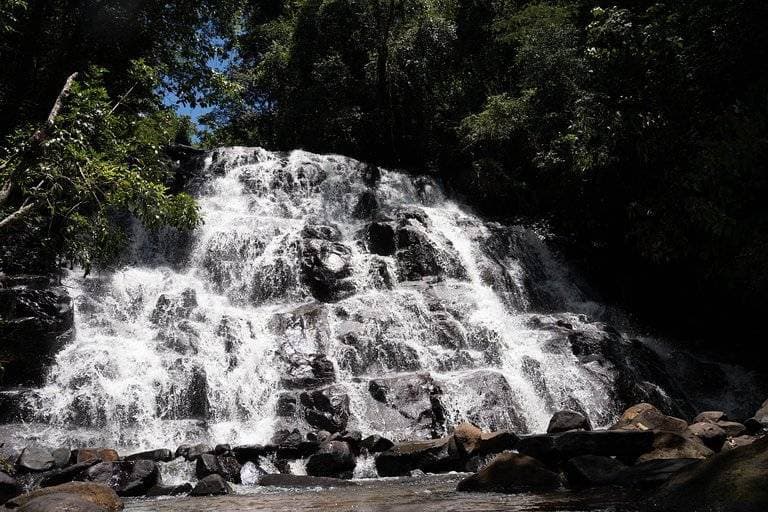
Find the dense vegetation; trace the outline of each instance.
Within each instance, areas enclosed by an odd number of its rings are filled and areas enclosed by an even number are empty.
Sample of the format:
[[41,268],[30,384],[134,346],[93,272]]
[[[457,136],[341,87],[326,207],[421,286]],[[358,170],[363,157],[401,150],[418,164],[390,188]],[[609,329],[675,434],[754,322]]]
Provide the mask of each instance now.
[[[68,75],[80,71],[73,99],[54,128],[68,132],[61,144],[1,171],[30,175],[0,212],[4,215],[43,196],[46,205],[27,218],[28,232],[51,232],[57,222],[69,228],[51,251],[75,261],[108,260],[115,250],[94,254],[112,211],[126,209],[168,225],[189,226],[196,222],[194,205],[184,197],[171,198],[164,187],[171,166],[162,149],[185,138],[186,125],[160,104],[161,91],[172,91],[185,101],[215,104],[202,139],[205,145],[238,144],[342,153],[380,164],[436,173],[456,196],[489,216],[545,221],[568,250],[604,281],[605,289],[630,308],[678,329],[746,344],[768,302],[768,32],[768,4],[759,0],[670,0],[655,2],[579,0],[548,1],[490,0],[212,0],[197,2],[3,0],[0,6],[0,131],[12,153],[39,128]],[[212,73],[205,65],[217,52],[236,54],[225,74]],[[80,179],[70,173],[82,167],[94,168],[94,177]],[[37,176],[50,166],[58,169],[39,188]],[[80,136],[70,129],[81,116],[88,125]]]
[[768,303],[768,40],[768,4],[758,0],[574,1],[456,0],[272,0],[252,8],[237,43],[240,59],[219,99],[221,106],[211,117],[211,143],[242,143],[348,154],[387,165],[434,171],[462,199],[488,215],[544,220],[606,285],[606,289],[631,308],[669,321],[682,332],[735,336],[727,341],[751,343],[744,335]]

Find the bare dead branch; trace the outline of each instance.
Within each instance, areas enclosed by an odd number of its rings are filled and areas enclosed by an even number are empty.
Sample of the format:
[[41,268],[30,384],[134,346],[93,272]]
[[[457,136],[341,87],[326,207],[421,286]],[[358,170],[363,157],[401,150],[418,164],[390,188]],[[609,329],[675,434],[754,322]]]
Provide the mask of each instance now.
[[20,220],[37,206],[36,202],[23,204],[19,209],[4,218],[5,219],[0,220],[0,230],[1,230],[11,225]]
[[32,140],[39,143],[45,140],[48,135],[48,131],[53,125],[57,116],[63,105],[64,100],[69,93],[74,82],[78,75],[76,71],[68,77],[64,85],[56,99],[44,125],[33,134]]

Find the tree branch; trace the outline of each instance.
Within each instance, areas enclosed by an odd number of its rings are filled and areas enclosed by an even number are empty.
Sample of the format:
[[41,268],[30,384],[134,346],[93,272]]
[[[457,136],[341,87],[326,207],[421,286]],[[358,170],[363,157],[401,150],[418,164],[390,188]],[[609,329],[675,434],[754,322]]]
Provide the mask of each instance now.
[[0,206],[2,206],[7,200],[10,195],[12,188],[12,184],[10,180],[3,184],[0,188]]
[[48,131],[53,125],[58,114],[62,107],[64,100],[69,93],[74,82],[78,75],[76,71],[68,77],[55,102],[48,116],[44,125],[33,134],[31,140],[38,143],[44,141],[48,135]]
[[24,204],[17,210],[6,217],[0,221],[0,230],[1,230],[14,223],[20,220],[34,208],[37,206],[37,202],[33,202],[28,204]]

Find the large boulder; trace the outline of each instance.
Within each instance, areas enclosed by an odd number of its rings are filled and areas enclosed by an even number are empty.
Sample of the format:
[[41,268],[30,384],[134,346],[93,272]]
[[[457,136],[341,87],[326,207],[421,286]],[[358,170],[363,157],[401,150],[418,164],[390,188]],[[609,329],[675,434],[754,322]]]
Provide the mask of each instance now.
[[394,443],[390,440],[377,434],[373,434],[365,438],[361,441],[361,447],[365,449],[369,453],[377,453],[385,451],[389,449],[394,446]]
[[396,233],[397,247],[396,255],[398,266],[398,273],[401,281],[417,280],[427,276],[466,278],[466,272],[455,249],[449,241],[438,234],[430,231],[431,223],[424,211],[417,209],[404,209],[398,213],[398,225]]
[[545,465],[533,458],[521,454],[511,453],[498,454],[495,459],[479,472],[460,481],[457,487],[458,491],[517,493],[553,490],[561,486],[561,481],[558,474],[548,469]]
[[707,447],[702,443],[691,437],[684,435],[671,432],[660,432],[655,434],[652,449],[638,457],[639,462],[660,459],[704,459],[713,455],[714,451]]
[[119,460],[119,455],[116,450],[108,448],[81,448],[73,451],[73,457],[75,462],[78,463],[86,462],[92,460],[98,459],[104,462],[113,462]]
[[727,421],[728,418],[725,412],[721,411],[705,411],[700,413],[694,418],[693,423],[700,423],[704,422],[711,423],[717,423],[721,421]]
[[138,460],[134,461],[103,462],[90,467],[85,474],[85,478],[90,481],[109,486],[121,496],[140,496],[145,494],[148,490],[159,482],[160,473],[157,465],[154,461]]
[[66,288],[57,284],[55,280],[44,276],[10,276],[0,273],[0,385],[5,387],[28,386],[40,387],[44,384],[46,369],[53,363],[55,356],[73,337],[74,310],[72,300]]
[[569,459],[564,466],[564,470],[569,486],[575,488],[611,485],[626,467],[622,462],[610,457],[590,455],[585,455]]
[[521,438],[516,448],[519,452],[536,458],[550,465],[556,465],[560,462],[574,457],[586,455],[611,456],[633,458],[643,455],[653,449],[654,433],[649,431],[570,431],[553,435],[535,435]]
[[198,482],[189,494],[192,496],[200,496],[223,495],[232,493],[232,489],[223,477],[217,474],[213,474],[201,479]]
[[238,484],[241,482],[241,466],[234,457],[224,456],[219,456],[211,454],[203,454],[196,460],[196,476],[201,479],[213,474],[217,474],[221,476],[226,480]]
[[107,486],[95,483],[77,482],[71,482],[62,485],[35,490],[28,494],[19,496],[6,503],[6,508],[30,512],[55,512],[59,511],[76,512],[116,512],[123,509],[123,503],[114,490]]
[[356,464],[355,457],[347,442],[339,441],[329,441],[322,445],[317,453],[311,455],[306,465],[307,474],[311,476],[341,478],[351,478]]
[[745,421],[745,426],[752,432],[756,432],[760,430],[768,428],[768,400],[766,400],[761,406],[754,416]]
[[53,469],[55,461],[51,450],[35,445],[24,448],[16,464],[20,471],[38,472],[47,471]]
[[335,302],[353,295],[355,291],[355,285],[351,278],[353,272],[352,261],[352,250],[342,243],[315,238],[305,238],[302,243],[301,262],[301,278],[303,283],[317,300],[324,302]]
[[171,450],[163,448],[164,449],[157,449],[133,454],[126,457],[125,456],[125,460],[149,460],[157,462],[168,462],[174,459],[174,454]]
[[59,485],[76,480],[83,480],[85,474],[90,467],[101,462],[99,459],[93,459],[88,461],[67,466],[63,468],[45,472],[39,482],[39,487],[49,487]]
[[175,453],[175,457],[182,457],[189,461],[195,461],[204,454],[209,453],[213,453],[213,448],[206,444],[202,444],[188,445],[185,444],[178,447]]
[[642,431],[649,430],[653,430],[682,433],[687,429],[688,425],[686,421],[681,419],[665,415],[653,405],[646,403],[641,403],[627,409],[622,415],[618,422],[611,427],[612,430],[638,430]]
[[768,437],[759,440],[751,445],[723,452],[685,470],[676,475],[651,498],[650,503],[658,509],[668,511],[691,510],[700,510],[710,512],[762,512],[768,509],[768,444]]
[[678,473],[702,461],[699,459],[656,459],[635,464],[623,470],[613,481],[613,485],[644,490],[657,488],[665,483]]
[[478,451],[479,453],[482,436],[482,432],[480,428],[473,424],[465,421],[455,427],[453,435],[457,446],[463,456],[473,457]]
[[588,431],[592,429],[589,419],[583,414],[575,411],[566,410],[556,411],[552,417],[548,426],[547,433],[555,433],[566,432],[572,430],[584,430]]
[[453,437],[439,439],[399,443],[387,450],[378,454],[375,459],[375,464],[378,474],[383,477],[392,476],[407,476],[414,470],[420,470],[434,473],[452,471],[459,471],[463,469],[463,458]]
[[725,431],[727,438],[733,438],[741,436],[746,433],[747,429],[745,425],[741,423],[730,421],[719,421],[715,424]]

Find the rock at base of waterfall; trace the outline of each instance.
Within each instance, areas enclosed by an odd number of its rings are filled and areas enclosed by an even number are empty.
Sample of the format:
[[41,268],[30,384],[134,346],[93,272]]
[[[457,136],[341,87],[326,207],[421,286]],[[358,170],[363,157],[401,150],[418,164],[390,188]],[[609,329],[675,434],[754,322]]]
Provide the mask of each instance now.
[[[338,441],[347,443],[355,456],[359,455],[362,444],[362,432],[355,430],[346,430],[334,434],[328,439],[331,441]],[[320,441],[321,445],[326,441]]]
[[723,446],[722,451],[726,451],[736,449],[742,447],[747,446],[755,442],[758,438],[757,436],[745,435],[735,437],[733,438],[729,438]]
[[549,423],[547,433],[559,433],[574,430],[584,430],[588,431],[592,429],[589,419],[583,414],[575,411],[567,410],[562,410],[554,413]]
[[686,431],[686,435],[691,436],[697,439],[708,448],[716,452],[720,451],[728,437],[725,430],[716,424],[703,422],[690,425]]
[[711,423],[717,423],[721,421],[728,421],[728,418],[725,412],[721,411],[705,411],[700,413],[693,419],[693,423],[700,423],[704,422]]
[[461,471],[463,467],[463,460],[453,436],[439,439],[399,443],[387,450],[378,454],[375,458],[375,464],[378,474],[383,477],[392,476],[408,476],[412,470],[418,469],[427,472],[436,473],[452,471]]
[[699,459],[659,459],[639,463],[626,468],[618,475],[613,484],[619,486],[643,490],[654,489],[662,485],[668,481],[674,476],[680,472],[698,463],[703,462]]
[[260,457],[266,456],[275,453],[276,447],[272,446],[258,445],[243,445],[239,446],[235,446],[232,451],[237,461],[241,464],[245,464],[248,462],[258,463]]
[[334,478],[303,475],[277,474],[268,474],[261,477],[258,482],[260,486],[270,486],[286,488],[323,488],[346,487],[353,487],[359,485],[352,481]]
[[536,435],[522,437],[516,447],[519,452],[535,458],[551,466],[556,466],[562,461],[575,457],[585,455],[613,456],[631,458],[636,458],[653,450],[655,435],[650,431],[569,431],[564,433]]
[[172,496],[176,496],[188,494],[192,491],[193,487],[191,483],[184,483],[177,485],[163,485],[159,484],[154,486],[147,491],[146,496],[149,497]]
[[203,454],[196,460],[196,476],[201,479],[213,474],[218,474],[228,481],[237,484],[241,483],[241,466],[234,457],[224,456],[220,456],[209,454]]
[[96,483],[73,482],[56,486],[39,489],[12,499],[5,504],[7,509],[17,509],[21,512],[25,511],[32,512],[55,512],[63,510],[74,512],[116,512],[123,509],[123,503],[115,491],[108,486]]
[[362,448],[366,449],[370,453],[377,453],[385,451],[389,449],[395,445],[391,440],[376,434],[374,434],[369,436],[362,440],[361,444]]
[[119,455],[116,450],[109,448],[82,448],[73,451],[73,458],[76,463],[82,463],[91,460],[98,459],[104,462],[113,462],[119,460]]
[[479,454],[484,455],[500,453],[507,450],[513,450],[519,441],[519,437],[512,432],[504,431],[499,431],[497,432],[482,432],[481,434],[478,452]]
[[24,448],[16,464],[20,471],[37,472],[47,471],[53,469],[55,461],[51,450],[35,445]]
[[529,456],[513,453],[503,453],[496,456],[494,460],[479,472],[460,481],[457,487],[457,491],[464,492],[486,492],[519,493],[554,490],[560,487],[561,483],[560,476],[549,469],[539,461]]
[[89,468],[86,472],[86,478],[90,481],[109,486],[121,496],[142,496],[159,481],[159,468],[155,462],[146,460],[131,461],[101,462]]
[[188,461],[195,461],[202,455],[208,453],[208,454],[213,453],[213,449],[208,444],[199,444],[191,445],[183,444],[178,447],[175,453],[175,457],[182,457]]
[[730,438],[738,437],[744,434],[747,430],[745,426],[741,423],[730,421],[719,421],[715,424],[725,431],[727,437]]
[[659,490],[649,501],[658,509],[666,511],[695,510],[758,512],[768,510],[768,488],[765,484],[768,479],[768,437],[764,437],[752,445],[724,452],[680,472],[664,485]]
[[60,447],[53,450],[52,455],[54,459],[54,467],[60,469],[65,467],[70,464],[72,456],[72,451],[68,448],[64,447]]
[[347,479],[351,478],[356,464],[355,458],[348,443],[340,441],[331,441],[322,445],[317,453],[313,454],[307,462],[306,467],[307,474],[311,476],[341,478]]
[[16,479],[4,472],[0,470],[0,505],[13,498],[21,494],[23,490],[22,487]]
[[628,431],[637,430],[641,431],[652,430],[683,433],[687,429],[688,424],[685,420],[665,415],[654,406],[647,403],[641,403],[631,407],[624,412],[618,422],[611,427],[611,430],[623,430]]
[[217,474],[212,474],[198,481],[198,482],[189,494],[192,496],[224,495],[232,493],[232,489],[224,478]]
[[39,482],[39,487],[49,487],[59,485],[76,480],[82,480],[87,470],[92,466],[102,462],[100,459],[92,459],[88,461],[71,465],[64,468],[54,470],[43,473],[41,480]]
[[704,459],[713,455],[714,451],[707,447],[702,443],[690,437],[672,432],[657,432],[654,437],[652,450],[638,457],[638,462],[660,459]]
[[465,421],[461,423],[454,428],[453,436],[455,440],[457,447],[462,455],[469,458],[479,452],[482,434],[482,432],[480,428],[473,424]]
[[133,454],[125,457],[125,460],[149,460],[157,462],[168,462],[174,459],[174,454],[170,449],[162,448]]
[[564,466],[564,471],[569,487],[577,488],[588,487],[603,486],[612,484],[627,466],[614,458],[603,456],[585,455],[572,458],[567,461]]

